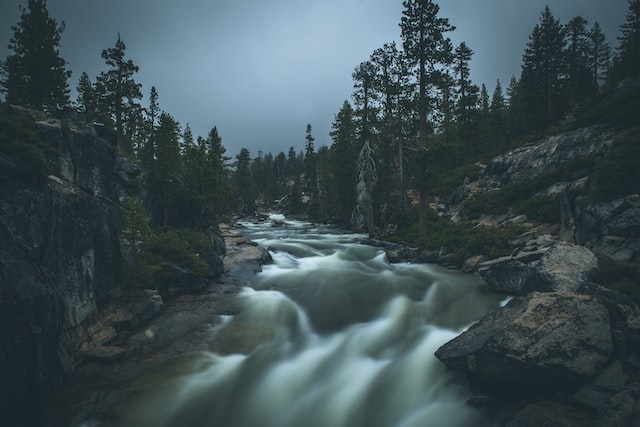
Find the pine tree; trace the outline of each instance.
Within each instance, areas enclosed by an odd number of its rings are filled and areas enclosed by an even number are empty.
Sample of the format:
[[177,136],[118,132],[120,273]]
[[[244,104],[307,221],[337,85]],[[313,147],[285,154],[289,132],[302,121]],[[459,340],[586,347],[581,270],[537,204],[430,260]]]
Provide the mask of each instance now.
[[598,22],[595,22],[588,35],[589,39],[589,64],[592,81],[592,86],[595,95],[606,80],[607,80],[610,66],[610,47],[608,43],[606,43],[606,38]]
[[158,120],[161,112],[158,101],[159,96],[155,86],[152,86],[149,95],[149,106],[146,110],[145,118],[143,128],[143,135],[137,149],[137,155],[143,166],[145,168],[150,171],[153,170],[156,153],[156,140],[158,124]]
[[213,127],[206,140],[207,148],[207,162],[209,170],[210,181],[208,182],[210,194],[210,199],[213,205],[213,210],[216,215],[221,216],[229,211],[228,200],[228,191],[226,183],[226,162],[231,159],[226,156],[226,149],[222,143],[222,139],[219,134],[217,127]]
[[[376,125],[379,129],[377,145],[378,174],[379,178],[378,193],[382,203],[391,202],[391,206],[397,206],[397,212],[404,216],[406,208],[406,197],[404,189],[405,181],[405,160],[404,147],[405,133],[410,127],[407,122],[409,115],[407,111],[410,105],[415,87],[411,79],[409,68],[404,53],[398,50],[396,43],[392,42],[373,52],[369,61],[375,66],[376,74],[374,84],[375,98],[380,105],[380,118]],[[394,204],[393,198],[397,199]]]
[[314,143],[315,139],[312,135],[312,128],[311,124],[306,124],[304,166],[305,168],[305,191],[309,197],[309,215],[313,218],[320,218],[320,212],[318,164],[317,153],[316,154]]
[[59,48],[62,33],[65,27],[64,23],[58,25],[57,21],[49,16],[46,0],[29,0],[26,9],[20,5],[21,16],[18,24],[10,28],[15,32],[8,47],[13,53],[0,63],[0,91],[6,95],[6,102],[44,111],[54,112],[70,105],[68,81],[72,73],[66,70],[66,62],[60,55]]
[[474,155],[477,150],[473,143],[475,136],[473,115],[477,107],[479,88],[470,81],[470,70],[469,63],[474,53],[463,41],[455,50],[455,56],[454,60],[456,76],[456,82],[458,99],[456,108],[457,114],[458,131],[464,152],[465,176],[468,166],[469,160]]
[[297,154],[295,149],[292,145],[288,151],[286,159],[285,176],[288,177],[293,177],[297,176],[300,172],[298,165],[298,161]]
[[498,150],[503,149],[508,145],[507,134],[507,113],[508,115],[507,103],[503,93],[502,86],[498,79],[491,98],[491,102],[489,108],[489,136],[495,141],[494,145]]
[[354,86],[353,97],[355,102],[356,110],[355,114],[359,119],[359,135],[361,142],[370,141],[373,135],[373,129],[375,125],[375,118],[376,112],[373,104],[378,100],[375,88],[377,73],[375,65],[370,61],[365,61],[358,65],[355,69],[352,75]]
[[523,103],[526,109],[527,120],[530,124],[530,130],[541,131],[562,117],[567,107],[566,97],[563,92],[562,79],[564,68],[564,42],[562,26],[553,16],[548,5],[541,15],[539,24],[535,25],[523,56],[522,75],[520,81],[521,94],[524,98]]
[[626,22],[620,26],[621,35],[618,38],[619,43],[614,62],[614,77],[617,82],[627,77],[636,78],[640,77],[640,0],[629,0],[629,7],[626,16]]
[[238,206],[239,211],[245,214],[253,214],[255,209],[255,190],[253,184],[253,180],[251,168],[251,159],[249,150],[245,148],[241,148],[240,153],[236,155],[235,172],[235,187]]
[[331,137],[333,142],[331,148],[333,174],[335,187],[331,189],[330,194],[333,200],[332,207],[339,221],[345,225],[349,223],[356,198],[356,172],[355,168],[356,160],[355,148],[356,134],[356,126],[354,120],[354,112],[349,102],[345,100],[342,107],[337,114],[332,125]]
[[165,227],[169,222],[169,208],[171,196],[170,182],[180,173],[180,144],[179,140],[180,130],[180,125],[172,116],[166,113],[161,113],[159,121],[159,125],[157,130],[156,151],[156,158],[154,164],[153,172],[159,183],[162,195],[163,217],[162,223]]
[[136,100],[142,99],[141,85],[135,82],[133,75],[139,71],[139,67],[135,65],[131,59],[125,59],[126,47],[119,34],[114,48],[102,50],[102,57],[110,68],[98,76],[96,86],[100,95],[103,110],[111,117],[115,124],[117,139],[117,145],[120,152],[124,152],[125,143],[124,124],[126,118],[137,106]]
[[82,112],[90,119],[95,119],[98,113],[97,96],[95,89],[87,73],[83,72],[80,77],[76,90],[78,95],[77,96],[76,103],[78,111]]
[[404,49],[410,63],[417,68],[418,92],[419,151],[416,171],[414,171],[419,195],[419,223],[418,236],[423,239],[426,235],[426,202],[427,196],[426,181],[428,124],[428,116],[431,111],[429,95],[433,75],[437,67],[443,65],[449,65],[452,61],[452,45],[450,39],[445,37],[446,33],[455,29],[446,18],[438,17],[439,6],[430,0],[404,0],[403,5],[404,9],[400,24]]
[[566,63],[567,84],[566,82],[568,96],[571,104],[574,104],[582,101],[593,93],[592,80],[588,65],[589,43],[588,33],[586,28],[587,22],[584,18],[577,16],[570,20],[564,29],[566,49],[564,55]]
[[128,289],[131,290],[136,283],[139,276],[139,257],[147,238],[151,235],[151,230],[149,224],[149,219],[143,207],[138,200],[132,197],[128,197],[122,211],[122,225],[121,234],[123,245],[123,256],[125,263],[125,279],[128,284]]

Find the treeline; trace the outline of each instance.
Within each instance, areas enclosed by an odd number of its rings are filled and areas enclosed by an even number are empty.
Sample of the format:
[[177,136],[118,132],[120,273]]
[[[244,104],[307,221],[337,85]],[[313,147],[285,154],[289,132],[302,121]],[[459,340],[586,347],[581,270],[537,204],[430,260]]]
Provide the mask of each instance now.
[[315,147],[311,124],[307,125],[303,148],[275,154],[259,152],[255,158],[244,148],[232,159],[227,157],[216,127],[205,137],[193,137],[188,125],[183,128],[170,114],[160,109],[157,89],[150,88],[148,106],[141,106],[142,88],[134,79],[138,68],[126,55],[125,43],[118,37],[115,46],[101,52],[106,68],[93,82],[85,72],[79,77],[76,102],[70,102],[68,83],[70,74],[58,50],[63,26],[48,16],[45,0],[29,0],[9,46],[13,53],[2,62],[1,87],[7,102],[52,112],[71,106],[89,118],[115,130],[119,150],[151,171],[163,195],[165,209],[161,223],[170,223],[172,213],[166,206],[181,204],[191,211],[213,211],[219,218],[236,210],[246,214],[254,211],[257,203],[271,206],[276,202],[290,213],[307,214],[310,218],[364,229],[373,235],[386,230],[391,223],[404,228],[418,223],[417,232],[422,238],[426,235],[427,201],[447,195],[477,172],[477,162],[566,122],[626,78],[640,77],[640,0],[629,0],[629,8],[614,48],[606,39],[600,25],[577,16],[563,25],[546,6],[524,49],[520,76],[513,76],[506,87],[498,80],[492,92],[470,80],[470,63],[475,52],[464,41],[455,47],[448,36],[456,28],[440,15],[438,5],[428,0],[404,0],[400,23],[401,47],[392,41],[372,52],[369,59],[354,67],[352,100],[343,102],[333,121],[330,146]]
[[229,173],[229,159],[215,126],[206,137],[194,136],[188,124],[183,128],[171,114],[160,109],[158,89],[151,87],[148,98],[149,105],[141,105],[143,87],[135,78],[139,68],[126,54],[126,46],[119,34],[114,46],[100,52],[106,68],[92,82],[86,71],[80,75],[77,85],[77,99],[72,102],[70,98],[69,81],[71,74],[59,52],[61,36],[65,26],[49,16],[46,0],[29,0],[27,7],[20,6],[21,20],[12,27],[14,34],[8,47],[13,53],[0,63],[0,90],[7,103],[45,111],[55,116],[67,109],[72,108],[83,114],[86,120],[114,130],[119,154],[137,161],[150,175],[157,192],[161,194],[160,209],[163,213],[160,218],[153,218],[156,225],[180,225],[179,212],[201,213],[201,218],[194,221],[196,225],[212,214],[219,218],[232,212],[232,203]]
[[[434,197],[448,195],[474,173],[476,162],[569,120],[583,108],[594,103],[623,79],[640,77],[640,1],[632,0],[615,49],[610,46],[598,22],[590,24],[579,15],[564,24],[555,19],[549,7],[544,8],[524,51],[520,77],[513,76],[505,90],[498,80],[491,95],[484,84],[479,87],[471,81],[469,64],[475,52],[464,42],[455,47],[446,35],[455,30],[447,19],[439,16],[439,7],[431,1],[409,0],[403,3],[404,9],[400,24],[402,47],[391,42],[374,51],[368,60],[356,66],[353,75],[352,104],[346,100],[334,118],[331,146],[314,149],[309,124],[303,160],[294,161],[295,150],[291,148],[288,155],[259,155],[253,162],[255,189],[271,200],[289,190],[290,211],[300,211],[299,192],[305,196],[307,213],[317,220],[330,220],[366,229],[371,235],[383,231],[389,224],[406,225],[415,222],[415,211],[410,209],[411,201],[418,204],[418,233],[424,237],[427,215],[426,202]],[[285,158],[292,164],[304,165],[304,179],[299,179],[295,167],[286,167]]]

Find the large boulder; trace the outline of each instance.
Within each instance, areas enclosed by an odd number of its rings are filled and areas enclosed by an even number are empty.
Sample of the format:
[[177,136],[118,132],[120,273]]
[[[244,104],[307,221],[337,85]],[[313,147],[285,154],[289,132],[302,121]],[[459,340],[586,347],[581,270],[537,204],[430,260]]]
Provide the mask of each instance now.
[[583,283],[593,280],[596,276],[598,271],[598,261],[594,254],[588,249],[580,246],[564,242],[552,242],[539,247],[535,245],[529,245],[519,249],[513,255],[483,262],[478,267],[478,271],[481,276],[493,290],[514,295],[520,295],[533,291],[547,292],[558,291],[566,291],[573,292]]
[[524,386],[545,387],[569,386],[583,383],[598,374],[608,362],[612,354],[613,348],[607,308],[596,298],[590,295],[566,292],[534,293],[512,299],[506,306],[483,319],[459,336],[441,347],[435,355],[451,369],[465,371],[475,377],[497,383],[516,383]]

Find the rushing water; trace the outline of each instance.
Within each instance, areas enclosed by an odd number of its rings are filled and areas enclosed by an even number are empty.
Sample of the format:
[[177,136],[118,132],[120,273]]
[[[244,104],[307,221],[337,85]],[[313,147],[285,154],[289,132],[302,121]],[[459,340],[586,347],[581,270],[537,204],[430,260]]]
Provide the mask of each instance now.
[[137,404],[129,419],[132,425],[162,427],[407,427],[418,426],[451,427],[488,425],[477,412],[464,403],[469,397],[459,377],[445,368],[433,355],[437,348],[499,305],[500,298],[490,293],[477,278],[431,265],[389,264],[382,249],[359,243],[365,236],[354,234],[340,234],[327,228],[286,220],[286,226],[274,227],[269,224],[246,224],[247,236],[270,250],[274,262],[256,276],[254,289],[246,289],[238,296],[244,310],[226,321],[222,329],[244,327],[245,337],[254,337],[259,343],[247,354],[206,354],[186,360],[177,373],[172,373],[147,397]]

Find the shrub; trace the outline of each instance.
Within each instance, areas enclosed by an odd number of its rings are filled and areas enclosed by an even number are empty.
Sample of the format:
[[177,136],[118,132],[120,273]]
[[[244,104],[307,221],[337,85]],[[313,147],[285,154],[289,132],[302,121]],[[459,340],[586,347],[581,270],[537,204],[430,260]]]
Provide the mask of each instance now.
[[171,278],[171,273],[166,267],[170,265],[174,265],[195,275],[206,276],[210,273],[210,266],[208,262],[208,254],[211,249],[211,244],[208,238],[200,233],[184,229],[175,229],[167,228],[149,236],[139,257],[139,271],[137,275],[138,286],[156,288]]

